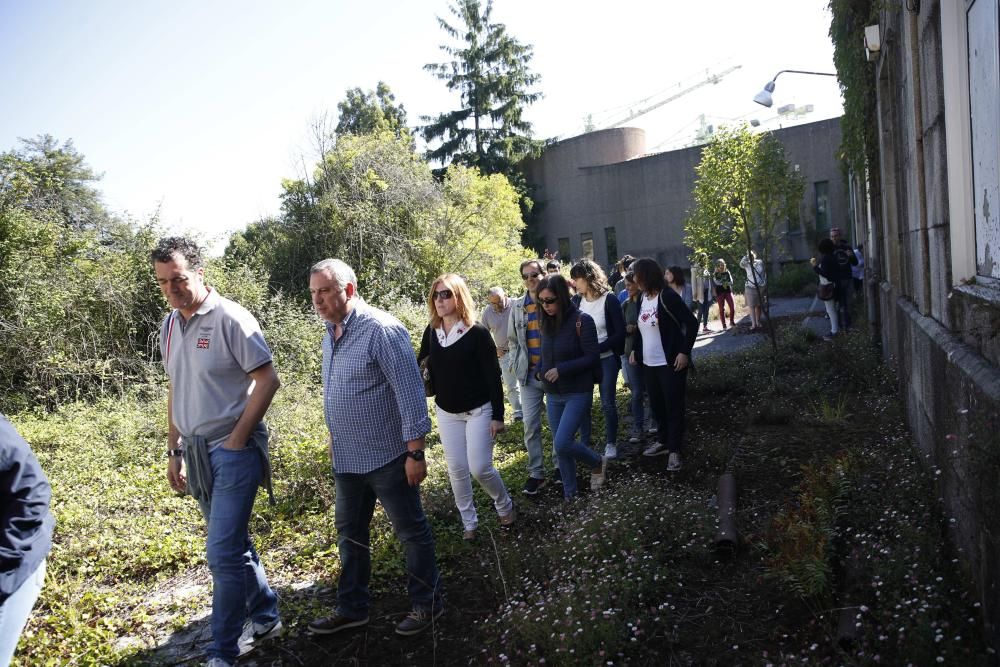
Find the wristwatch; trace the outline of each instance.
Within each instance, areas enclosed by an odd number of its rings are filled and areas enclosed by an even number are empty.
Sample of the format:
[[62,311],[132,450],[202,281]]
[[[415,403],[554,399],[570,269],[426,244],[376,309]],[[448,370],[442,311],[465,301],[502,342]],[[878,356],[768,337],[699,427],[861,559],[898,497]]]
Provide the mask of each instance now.
[[406,454],[408,457],[416,461],[424,461],[424,449],[417,449],[415,450],[408,450]]

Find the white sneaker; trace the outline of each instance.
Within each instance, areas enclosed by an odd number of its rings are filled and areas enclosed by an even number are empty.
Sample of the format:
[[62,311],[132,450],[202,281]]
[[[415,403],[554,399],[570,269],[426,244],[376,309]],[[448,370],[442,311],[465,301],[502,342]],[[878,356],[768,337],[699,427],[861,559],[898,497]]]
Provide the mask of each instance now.
[[253,650],[263,642],[272,638],[280,636],[283,632],[283,626],[280,618],[269,624],[265,624],[249,621],[245,624],[243,632],[238,642],[239,651],[241,656],[245,655]]
[[629,443],[634,443],[632,444],[639,443],[641,440],[641,436],[638,434],[632,434],[629,439]]
[[643,456],[650,457],[658,456],[667,454],[668,452],[666,445],[660,442],[652,442],[643,452]]
[[220,657],[214,657],[205,662],[205,667],[233,667],[233,664]]
[[607,443],[604,453],[604,457],[607,459],[617,459],[617,450],[616,445],[612,443]]
[[680,455],[676,452],[671,452],[668,457],[667,470],[670,471],[677,471],[681,469],[682,465]]

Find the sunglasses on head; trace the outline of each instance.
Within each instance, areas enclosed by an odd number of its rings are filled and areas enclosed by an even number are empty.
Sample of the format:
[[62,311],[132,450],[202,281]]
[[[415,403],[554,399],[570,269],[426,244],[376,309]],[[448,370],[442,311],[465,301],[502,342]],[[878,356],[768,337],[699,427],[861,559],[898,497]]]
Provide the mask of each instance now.
[[550,297],[546,298],[542,297],[538,297],[538,301],[542,304],[547,305],[551,305],[557,303],[558,299],[557,297]]
[[542,274],[536,272],[532,272],[534,273],[522,274],[522,279],[526,280],[531,279],[533,279],[538,277]]
[[453,296],[453,292],[449,289],[443,289],[438,291],[433,291],[432,295],[433,299],[438,300],[450,300]]

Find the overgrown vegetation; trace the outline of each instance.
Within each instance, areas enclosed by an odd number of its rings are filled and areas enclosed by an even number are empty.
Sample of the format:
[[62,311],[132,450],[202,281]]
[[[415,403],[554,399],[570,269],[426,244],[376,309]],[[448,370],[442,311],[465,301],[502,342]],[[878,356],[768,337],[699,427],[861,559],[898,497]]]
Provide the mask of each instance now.
[[[633,447],[611,468],[608,489],[567,504],[553,485],[534,502],[519,498],[519,525],[512,534],[499,530],[490,499],[477,489],[482,538],[472,545],[463,542],[440,447],[433,445],[423,494],[446,580],[448,609],[437,633],[409,641],[379,640],[406,607],[402,553],[381,510],[373,523],[373,590],[376,611],[370,630],[327,640],[307,637],[303,627],[333,603],[329,588],[340,572],[331,510],[334,501],[318,387],[294,376],[285,383],[269,413],[278,507],[270,508],[261,494],[251,526],[281,604],[288,635],[257,656],[260,661],[312,664],[450,664],[469,661],[517,664],[820,663],[848,664],[988,664],[967,582],[947,546],[946,521],[934,499],[933,476],[915,459],[889,374],[860,333],[822,345],[789,323],[780,329],[783,351],[776,390],[767,389],[768,356],[762,350],[701,361],[689,391],[689,444],[683,472],[668,477],[659,459],[643,459]],[[202,521],[193,501],[170,493],[164,478],[163,387],[149,385],[122,400],[67,405],[48,415],[21,413],[14,422],[33,444],[53,482],[59,523],[48,583],[24,641],[20,664],[44,664],[55,656],[69,664],[156,664],[195,662],[209,601]],[[712,551],[717,522],[714,494],[717,476],[729,468],[740,485],[736,519],[747,546],[732,557]],[[526,478],[521,426],[516,424],[498,438],[496,464],[510,488],[517,490]],[[849,642],[839,642],[838,621],[842,607],[856,609],[856,636]],[[623,387],[619,405],[626,412],[627,397]]]

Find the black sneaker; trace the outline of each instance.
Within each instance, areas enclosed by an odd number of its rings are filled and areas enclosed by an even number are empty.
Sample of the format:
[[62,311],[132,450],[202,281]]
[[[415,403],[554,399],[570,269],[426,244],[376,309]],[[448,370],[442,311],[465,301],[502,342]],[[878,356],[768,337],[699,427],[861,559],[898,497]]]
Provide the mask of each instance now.
[[546,484],[545,479],[529,478],[526,482],[522,491],[522,494],[532,496],[537,495],[538,493]]
[[552,483],[558,485],[562,485],[563,483],[561,476],[561,471],[559,468],[555,468],[552,475]]
[[308,629],[310,633],[323,635],[332,634],[348,629],[365,625],[369,622],[369,616],[359,619],[344,616],[335,610],[331,616],[317,619],[308,624]]
[[398,624],[395,630],[397,634],[404,636],[410,636],[418,634],[433,625],[434,621],[444,612],[443,607],[439,607],[432,614],[430,610],[414,610],[408,613],[406,617]]

